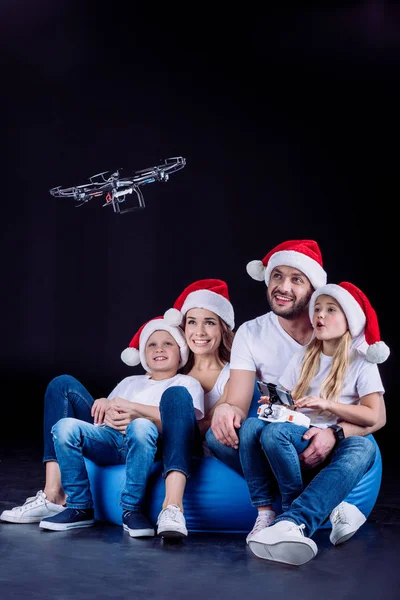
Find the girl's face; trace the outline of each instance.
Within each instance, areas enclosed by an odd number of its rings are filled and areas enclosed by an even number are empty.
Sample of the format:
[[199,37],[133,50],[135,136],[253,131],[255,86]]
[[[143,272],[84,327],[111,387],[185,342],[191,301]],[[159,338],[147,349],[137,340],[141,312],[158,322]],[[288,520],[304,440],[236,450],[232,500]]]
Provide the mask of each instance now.
[[145,349],[145,356],[147,364],[152,372],[156,373],[175,372],[178,370],[180,359],[180,349],[175,339],[169,332],[162,330],[157,330],[151,335],[147,341]]
[[222,339],[222,332],[219,318],[214,312],[199,308],[193,308],[186,313],[185,322],[185,333],[188,346],[196,355],[204,355],[217,353]]
[[348,323],[344,312],[341,307],[335,299],[328,295],[320,295],[317,299],[315,304],[313,318],[313,325],[316,338],[323,341],[339,341],[348,329]]

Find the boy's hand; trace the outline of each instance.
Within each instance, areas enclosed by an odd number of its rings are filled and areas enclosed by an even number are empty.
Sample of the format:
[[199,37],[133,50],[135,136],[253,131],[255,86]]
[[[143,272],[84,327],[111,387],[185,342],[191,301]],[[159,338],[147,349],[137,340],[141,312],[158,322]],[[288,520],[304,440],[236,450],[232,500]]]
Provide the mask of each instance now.
[[121,406],[115,405],[110,405],[107,410],[104,419],[104,423],[108,426],[117,430],[125,434],[126,428],[132,420],[141,416],[138,412],[133,409],[127,410],[123,409]]
[[104,416],[109,405],[109,401],[105,398],[99,398],[101,399],[96,399],[92,406],[91,411],[91,415],[94,420],[94,424],[102,425],[104,422]]

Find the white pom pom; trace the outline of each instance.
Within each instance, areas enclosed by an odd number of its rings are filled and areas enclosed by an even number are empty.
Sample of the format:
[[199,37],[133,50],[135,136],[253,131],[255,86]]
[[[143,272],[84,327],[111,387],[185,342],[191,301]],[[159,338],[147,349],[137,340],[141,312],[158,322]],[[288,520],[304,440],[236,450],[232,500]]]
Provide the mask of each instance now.
[[121,358],[123,362],[129,366],[135,366],[139,364],[140,362],[140,357],[139,352],[137,349],[128,347],[121,353]]
[[388,358],[390,354],[390,349],[384,342],[380,341],[369,346],[366,354],[366,358],[369,362],[377,364],[383,363]]
[[172,308],[167,310],[164,314],[164,319],[167,324],[173,326],[180,326],[182,322],[183,318],[183,317],[182,313],[178,310],[174,308]]
[[250,262],[249,262],[246,267],[247,273],[254,279],[258,281],[264,281],[265,277],[265,268],[261,260],[254,260]]

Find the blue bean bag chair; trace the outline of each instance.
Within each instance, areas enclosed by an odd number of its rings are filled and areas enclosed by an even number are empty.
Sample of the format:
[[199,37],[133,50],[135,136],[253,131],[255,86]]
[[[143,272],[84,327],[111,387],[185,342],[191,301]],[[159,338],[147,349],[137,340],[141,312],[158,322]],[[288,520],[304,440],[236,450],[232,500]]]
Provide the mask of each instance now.
[[[192,532],[213,532],[248,533],[252,528],[258,512],[251,504],[247,485],[243,477],[215,457],[193,458],[191,477],[187,481],[184,498],[184,510],[188,530]],[[85,458],[92,493],[96,519],[119,525],[122,525],[122,509],[120,505],[120,498],[125,479],[125,465],[99,466]],[[357,506],[365,516],[369,516],[376,502],[380,488],[382,476],[382,460],[379,448],[371,434],[369,437],[376,446],[376,457],[372,466],[345,500]],[[150,520],[155,524],[163,502],[165,493],[165,484],[162,475],[162,461],[156,461],[153,466],[148,484],[144,510]],[[259,393],[255,390],[249,416],[255,416],[257,412]],[[329,519],[321,528],[331,528]],[[278,502],[275,507],[276,511],[280,512],[280,506]]]

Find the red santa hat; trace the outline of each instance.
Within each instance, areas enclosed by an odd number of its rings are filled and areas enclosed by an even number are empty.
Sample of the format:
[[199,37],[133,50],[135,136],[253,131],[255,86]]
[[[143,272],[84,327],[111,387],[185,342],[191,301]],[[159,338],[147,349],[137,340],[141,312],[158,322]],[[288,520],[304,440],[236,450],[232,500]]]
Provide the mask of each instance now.
[[186,287],[174,303],[174,307],[167,310],[164,314],[165,321],[171,325],[181,325],[188,310],[195,308],[200,308],[208,310],[217,314],[232,330],[234,327],[234,310],[229,298],[228,286],[225,282],[219,279],[203,279],[195,282]]
[[338,302],[345,314],[352,338],[360,338],[359,342],[358,351],[365,355],[366,360],[372,363],[382,363],[388,358],[390,351],[387,345],[382,341],[380,341],[380,334],[377,315],[365,294],[356,286],[348,282],[342,282],[338,284],[328,284],[320,288],[314,292],[311,298],[309,306],[309,312],[310,318],[312,321],[316,299],[321,295],[328,295],[334,298]]
[[327,275],[323,267],[322,256],[317,242],[310,240],[289,240],[278,245],[269,252],[262,260],[254,260],[248,263],[246,267],[247,273],[254,279],[260,281],[265,281],[266,285],[268,286],[271,273],[274,268],[280,266],[287,266],[295,268],[299,270],[306,275],[315,289],[326,284],[327,279]]
[[121,354],[121,360],[130,366],[135,366],[141,363],[145,371],[149,372],[150,370],[147,364],[145,356],[145,349],[147,341],[154,332],[160,330],[166,331],[171,334],[177,343],[180,349],[180,356],[181,358],[178,369],[182,368],[186,364],[189,355],[189,351],[183,331],[178,327],[170,325],[160,316],[144,323],[133,337],[128,347]]

